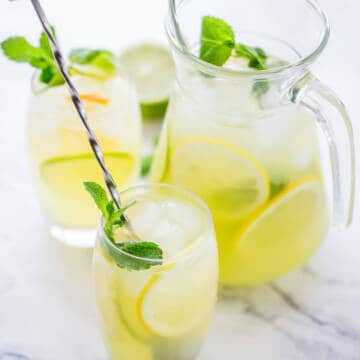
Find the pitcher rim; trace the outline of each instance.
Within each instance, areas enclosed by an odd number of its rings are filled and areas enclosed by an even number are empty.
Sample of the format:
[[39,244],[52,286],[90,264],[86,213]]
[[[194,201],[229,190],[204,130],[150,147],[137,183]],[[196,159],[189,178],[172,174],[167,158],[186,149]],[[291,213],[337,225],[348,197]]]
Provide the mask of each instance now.
[[[172,48],[187,59],[202,69],[206,73],[213,75],[221,75],[225,77],[252,76],[263,77],[269,75],[275,75],[285,72],[285,71],[308,66],[316,60],[325,48],[329,40],[330,34],[330,24],[327,16],[325,12],[315,0],[302,0],[309,5],[319,18],[323,26],[321,39],[318,44],[313,50],[296,60],[291,62],[288,64],[269,69],[261,70],[252,69],[246,70],[238,70],[217,66],[206,62],[202,60],[197,56],[188,51],[187,47],[181,44],[181,31],[178,25],[177,14],[177,9],[176,0],[169,0],[169,8],[165,23],[165,31]],[[184,1],[185,0],[180,0],[180,6]],[[174,31],[176,34],[173,33],[172,26]]]

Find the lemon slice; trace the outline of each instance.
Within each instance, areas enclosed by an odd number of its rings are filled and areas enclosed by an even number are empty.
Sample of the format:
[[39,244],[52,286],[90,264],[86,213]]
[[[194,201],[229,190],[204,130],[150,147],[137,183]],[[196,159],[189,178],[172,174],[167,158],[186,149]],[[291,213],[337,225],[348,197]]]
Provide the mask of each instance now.
[[309,176],[291,184],[276,196],[267,204],[252,215],[237,236],[237,243],[233,252],[239,267],[237,273],[242,284],[261,282],[269,280],[303,263],[316,249],[326,234],[327,228],[327,216],[325,195],[321,179],[316,176]]
[[248,215],[259,207],[269,198],[269,179],[265,169],[262,164],[249,154],[236,146],[224,143],[216,139],[204,137],[188,138],[174,147],[165,180],[167,182],[175,183],[191,190],[204,198],[214,215],[231,219],[240,219]]
[[[43,162],[40,166],[41,175],[44,181],[51,187],[56,187],[59,192],[69,191],[71,193],[77,189],[81,189],[83,185],[82,182],[91,179],[98,181],[102,178],[101,171],[92,153],[91,153],[54,157]],[[104,153],[105,160],[109,168],[114,170],[113,174],[118,179],[126,179],[134,169],[135,163],[134,157],[127,153],[113,153]]]
[[[85,153],[74,155],[53,157],[43,162],[39,167],[41,180],[44,184],[43,188],[45,205],[53,218],[59,223],[69,227],[74,226],[94,226],[98,220],[99,215],[91,202],[83,187],[83,181],[93,181],[103,184],[103,180],[101,171],[92,153]],[[115,152],[104,153],[106,163],[115,180],[120,188],[127,187],[136,174],[137,168],[137,163],[133,156],[127,153]]]
[[135,84],[138,94],[140,100],[143,117],[147,119],[162,117],[165,113],[167,107],[169,95],[171,91],[175,75],[175,69],[171,54],[167,48],[154,44],[141,44],[130,48],[123,53],[120,57],[120,62],[129,73]]
[[150,172],[150,177],[149,175],[151,181],[157,182],[161,181],[164,175],[168,161],[168,122],[165,118],[161,132],[160,138],[157,147],[155,151],[154,159],[152,164]]
[[116,359],[120,358],[139,359],[152,359],[151,351],[151,347],[134,333],[125,318],[122,309],[118,303],[118,299],[123,299],[124,295],[119,286],[119,270],[116,266],[111,258],[109,258],[107,252],[98,245],[94,253],[94,275],[96,287],[96,296],[104,339],[112,358]]
[[[213,302],[209,300],[211,296],[216,297],[211,292],[206,294],[206,290],[216,288],[215,285],[211,286],[207,286],[203,283],[192,286],[189,283],[190,276],[172,266],[167,271],[154,274],[149,281],[144,287],[139,295],[137,303],[138,315],[145,328],[152,334],[163,337],[180,337],[190,332],[197,326],[203,322],[206,317],[210,317]],[[197,269],[201,272],[205,272],[205,269]],[[206,275],[203,280],[206,282]],[[208,307],[209,311],[205,311]]]

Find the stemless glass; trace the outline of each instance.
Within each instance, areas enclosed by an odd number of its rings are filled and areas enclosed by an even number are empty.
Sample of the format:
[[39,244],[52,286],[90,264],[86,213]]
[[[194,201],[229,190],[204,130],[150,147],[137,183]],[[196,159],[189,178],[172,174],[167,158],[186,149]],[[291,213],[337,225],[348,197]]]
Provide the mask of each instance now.
[[[324,48],[329,38],[329,26],[325,15],[312,0],[188,0],[169,0],[170,11],[166,26],[176,65],[177,78],[152,170],[152,180],[176,184],[192,190],[206,201],[213,215],[219,245],[220,267],[220,283],[231,286],[248,285],[269,281],[304,263],[316,250],[324,239],[329,228],[326,183],[332,183],[334,225],[347,225],[351,223],[354,199],[354,144],[351,124],[343,104],[331,90],[314,78],[309,68]],[[199,44],[202,18],[206,15],[221,18],[233,27],[238,42],[262,48],[270,55],[268,69],[261,71],[238,65],[235,57],[221,68],[199,60]],[[328,146],[332,176],[325,176],[317,131],[319,127]]]
[[[35,79],[29,108],[27,131],[29,150],[36,186],[39,191],[41,204],[47,217],[51,236],[74,247],[90,247],[94,245],[98,214],[82,185],[82,180],[103,182],[92,155],[80,120],[74,110],[64,85],[44,90]],[[163,43],[166,39],[156,15],[165,5],[159,0],[147,3],[139,0],[130,2],[123,11],[118,11],[118,2],[111,0],[103,0],[100,7],[98,2],[64,0],[60,2],[50,1],[46,9],[49,19],[56,30],[60,45],[65,55],[75,48],[106,49],[112,51],[117,58],[121,51],[136,43],[152,41]],[[127,69],[119,67],[118,72],[105,82],[82,76],[72,77],[83,97],[91,125],[99,139],[105,153],[106,162],[119,188],[124,189],[131,185],[139,173],[141,138],[141,119],[137,95],[132,83],[127,77]],[[34,30],[39,31],[38,23],[34,19]],[[33,33],[24,35],[37,38],[39,33]],[[126,21],[136,17],[137,21]],[[140,4],[144,11],[139,12]]]
[[[164,253],[164,259],[160,265],[157,260],[136,257],[119,249],[109,240],[100,226],[95,247],[93,266],[97,302],[102,332],[109,355],[114,360],[128,359],[145,360],[193,360],[197,355],[208,330],[216,300],[218,273],[217,247],[210,212],[205,204],[201,199],[189,192],[173,185],[149,184],[131,188],[121,193],[123,205],[135,202],[127,212],[136,233],[141,239],[159,244]],[[137,261],[148,264],[148,268],[143,270],[131,270],[120,264],[133,264]],[[116,240],[129,241],[127,229],[119,229],[115,234]]]
[[[101,171],[92,153],[82,124],[74,108],[65,85],[48,88],[40,87],[35,78],[32,95],[29,106],[27,131],[30,156],[41,203],[49,220],[50,232],[52,236],[72,246],[81,247],[94,246],[95,230],[98,220],[98,214],[83,186],[83,181],[95,181],[103,184]],[[85,105],[90,124],[94,131],[104,152],[105,160],[119,187],[123,190],[134,181],[138,173],[141,141],[141,123],[137,96],[131,84],[123,74],[119,72],[108,80],[102,80],[85,76],[74,76],[73,80]]]

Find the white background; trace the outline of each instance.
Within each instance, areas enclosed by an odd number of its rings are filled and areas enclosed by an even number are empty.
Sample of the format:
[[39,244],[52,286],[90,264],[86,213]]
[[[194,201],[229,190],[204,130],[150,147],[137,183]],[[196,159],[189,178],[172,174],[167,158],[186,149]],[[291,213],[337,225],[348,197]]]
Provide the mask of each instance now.
[[[91,289],[90,269],[91,253],[68,248],[49,240],[33,190],[27,165],[25,145],[25,114],[31,71],[28,67],[12,63],[0,56],[0,209],[0,360],[101,360],[106,359],[95,323]],[[356,213],[354,225],[348,232],[331,236],[321,250],[311,261],[309,266],[282,279],[274,285],[240,291],[241,302],[235,304],[231,313],[219,309],[211,335],[203,354],[203,359],[287,359],[360,359],[360,270],[360,215]],[[48,0],[43,2],[59,32],[65,47],[77,44],[110,47],[116,51],[134,41],[152,39],[165,42],[162,19],[166,7],[165,0],[96,1],[88,0]],[[359,0],[320,0],[320,4],[328,14],[332,25],[331,41],[313,69],[319,78],[336,90],[347,106],[357,131],[360,115],[360,43],[359,39],[360,5]],[[31,10],[29,1],[21,0],[12,3],[2,0],[0,4],[0,40],[15,34],[24,35],[36,41],[40,28]],[[81,26],[74,20],[80,9],[84,11]],[[26,357],[16,357],[10,353],[21,354]],[[284,296],[278,287],[289,296]]]

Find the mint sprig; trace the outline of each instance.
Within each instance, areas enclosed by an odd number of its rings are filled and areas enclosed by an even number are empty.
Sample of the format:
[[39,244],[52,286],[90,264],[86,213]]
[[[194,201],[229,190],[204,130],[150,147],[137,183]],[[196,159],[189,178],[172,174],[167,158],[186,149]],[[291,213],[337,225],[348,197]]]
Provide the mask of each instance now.
[[[21,63],[27,63],[33,67],[40,70],[39,81],[51,87],[64,84],[64,80],[55,61],[47,35],[42,32],[37,46],[34,46],[23,37],[19,36],[11,37],[0,43],[3,53],[11,60]],[[70,52],[69,61],[69,71],[73,74],[81,74],[87,76],[99,78],[104,80],[114,75],[116,71],[116,62],[114,54],[108,50],[96,49],[82,49],[74,49]],[[56,36],[55,30],[52,26],[53,35]]]
[[105,79],[115,74],[117,68],[116,64],[116,60],[114,54],[108,50],[98,49],[80,48],[72,49],[69,55],[70,66],[70,70],[75,73],[78,73],[89,76],[92,76]]
[[[24,37],[11,37],[2,42],[1,45],[3,52],[9,59],[21,63],[28,63],[33,67],[40,70],[39,81],[51,86],[55,86],[63,84],[64,80],[54,60],[54,59],[47,36],[43,31],[40,36],[39,44],[38,46],[34,46],[27,41]],[[53,34],[55,35],[55,31],[52,27]]]
[[[102,186],[94,182],[85,182],[84,185],[85,189],[89,192],[104,218],[103,226],[104,232],[111,242],[111,244],[103,242],[104,247],[108,253],[114,260],[119,267],[131,270],[143,270],[148,269],[153,266],[162,264],[163,253],[160,247],[156,244],[152,242],[140,241],[123,242],[119,243],[115,241],[114,234],[115,229],[123,227],[125,222],[123,215],[126,210],[134,204],[133,202],[124,207],[117,209],[113,201],[108,199],[107,193],[102,187]],[[117,252],[115,249],[121,250]]]
[[[204,16],[202,19],[201,40],[200,59],[214,65],[220,66],[224,65],[231,56],[242,58],[247,61],[249,67],[258,70],[267,70],[266,62],[269,57],[261,47],[254,47],[241,43],[236,43],[234,32],[231,26],[221,19],[210,16]],[[256,82],[253,87],[252,91],[257,98],[259,99],[268,92],[270,85],[268,79],[264,79]]]
[[263,49],[258,47],[254,47],[241,43],[236,43],[234,32],[231,26],[221,19],[210,16],[204,16],[202,19],[201,40],[200,59],[214,65],[220,66],[224,65],[231,56],[235,56],[243,58],[248,61],[248,66],[258,70],[266,70],[266,65],[267,55]]

